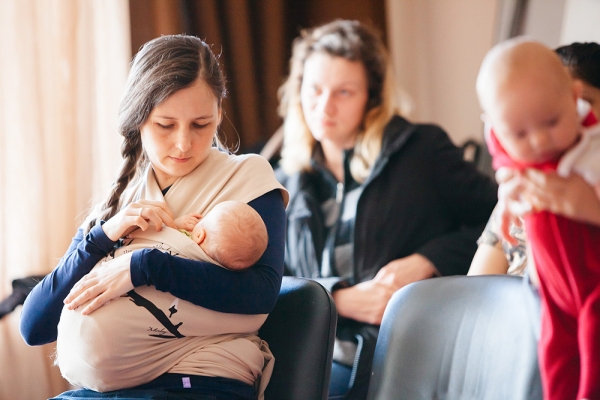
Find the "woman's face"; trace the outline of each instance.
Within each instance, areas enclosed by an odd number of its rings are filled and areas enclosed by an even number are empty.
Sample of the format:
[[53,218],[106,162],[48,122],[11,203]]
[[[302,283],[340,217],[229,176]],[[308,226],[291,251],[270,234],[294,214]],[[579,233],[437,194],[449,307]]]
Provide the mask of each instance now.
[[303,77],[300,94],[303,113],[307,124],[314,138],[319,142],[327,141],[339,148],[344,149],[353,147],[357,133],[362,123],[368,99],[368,86],[366,70],[361,62],[353,62],[341,57],[331,56],[322,52],[315,52],[308,57],[304,64]]
[[173,184],[178,178],[186,175],[192,171],[205,160],[212,145],[214,135],[221,120],[221,112],[217,100],[204,80],[198,79],[192,86],[177,91],[152,110],[148,118],[140,128],[142,144],[154,170],[159,186],[163,189]]

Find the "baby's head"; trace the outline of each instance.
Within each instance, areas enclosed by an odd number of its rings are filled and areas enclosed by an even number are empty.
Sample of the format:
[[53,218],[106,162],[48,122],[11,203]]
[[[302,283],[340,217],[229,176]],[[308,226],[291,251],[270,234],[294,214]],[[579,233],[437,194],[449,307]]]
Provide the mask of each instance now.
[[263,254],[268,244],[268,236],[265,224],[259,214],[251,207],[245,203],[238,201],[225,201],[218,204],[197,223],[192,233],[192,239],[198,243],[207,254],[228,269],[237,270],[243,270],[255,264]]
[[579,117],[577,111],[577,98],[581,90],[580,85],[573,81],[555,52],[541,43],[519,39],[512,39],[499,44],[490,50],[484,59],[477,80],[477,94],[487,122],[491,125],[498,141],[513,160],[523,164],[538,164],[556,160],[577,141],[579,134]]

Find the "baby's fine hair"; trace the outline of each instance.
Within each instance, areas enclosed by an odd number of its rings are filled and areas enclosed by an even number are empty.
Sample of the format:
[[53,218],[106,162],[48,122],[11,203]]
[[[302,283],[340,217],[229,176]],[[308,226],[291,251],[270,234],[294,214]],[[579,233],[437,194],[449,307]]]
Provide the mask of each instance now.
[[555,50],[571,74],[575,79],[579,79],[590,85],[600,89],[600,44],[593,42],[586,42],[584,43],[576,42],[571,44],[559,47]]
[[218,224],[217,231],[210,238],[211,246],[214,250],[213,258],[217,261],[225,266],[235,270],[244,269],[255,264],[260,258],[266,249],[268,242],[268,235],[265,224],[259,214],[250,206],[242,202],[239,206],[228,208],[227,212],[223,213],[220,217],[220,224]]

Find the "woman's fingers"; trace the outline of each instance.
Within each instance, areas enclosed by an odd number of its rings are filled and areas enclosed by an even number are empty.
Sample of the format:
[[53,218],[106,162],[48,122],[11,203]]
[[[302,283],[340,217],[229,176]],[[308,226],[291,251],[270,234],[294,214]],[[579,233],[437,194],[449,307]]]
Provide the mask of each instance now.
[[[132,210],[134,214],[137,212],[139,217],[153,225],[157,231],[161,231],[163,223],[172,228],[177,229],[176,225],[174,221],[172,212],[165,202],[161,202],[145,200],[140,201],[132,204],[132,206],[136,206]],[[138,225],[142,230],[146,230],[142,226]]]
[[87,315],[110,301],[123,295],[133,289],[133,285],[131,281],[130,262],[133,252],[129,252],[95,267],[91,272],[83,277],[72,289],[64,301],[67,308],[73,310],[85,305],[82,314]]
[[130,204],[102,225],[103,230],[109,239],[116,241],[138,228],[145,232],[152,225],[157,231],[161,230],[163,224],[176,230],[177,228],[173,218],[173,214],[168,205],[164,202],[145,200],[141,200]]
[[84,315],[88,315],[90,314],[102,306],[109,303],[112,299],[110,296],[108,296],[106,292],[103,293],[97,296],[90,302],[85,307],[80,314]]
[[155,209],[159,209],[163,211],[169,218],[173,219],[173,214],[170,208],[166,202],[147,200],[139,200],[139,201],[135,203],[138,204],[144,207],[151,207]]
[[70,292],[65,299],[64,302],[68,309],[72,310],[77,308],[88,301],[96,296],[94,288],[97,283],[96,273],[92,272],[84,276],[78,283],[74,285]]

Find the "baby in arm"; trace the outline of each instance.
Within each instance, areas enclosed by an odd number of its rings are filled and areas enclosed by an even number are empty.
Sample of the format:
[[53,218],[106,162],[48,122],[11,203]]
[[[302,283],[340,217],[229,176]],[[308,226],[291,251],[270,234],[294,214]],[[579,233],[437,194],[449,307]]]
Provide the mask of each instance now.
[[177,227],[199,245],[202,250],[214,261],[227,269],[241,271],[255,264],[264,252],[268,243],[268,237],[265,225],[260,216],[254,209],[245,203],[231,200],[219,203],[209,212],[204,216],[197,214],[190,214],[174,219]]
[[[127,295],[114,300],[89,315],[83,316],[79,310],[63,309],[58,328],[59,332],[56,361],[64,377],[73,384],[100,391],[112,390],[142,384],[166,372],[177,372],[170,369],[191,348],[211,346],[214,352],[222,352],[214,337],[246,336],[258,330],[266,318],[266,314],[248,315],[222,313],[196,306],[169,293],[159,291],[153,286],[143,286],[130,291]],[[212,263],[234,271],[243,271],[256,263],[265,251],[268,241],[266,227],[259,214],[247,204],[239,201],[222,201],[203,216],[196,214],[185,215],[174,220],[180,231],[165,226],[160,233],[150,228],[145,232],[138,230],[124,238],[125,245],[115,251],[115,258],[139,248],[152,247],[175,255]],[[262,354],[249,348],[246,354],[256,354],[256,365],[262,365]],[[242,346],[257,346],[250,341],[239,341]],[[208,359],[198,364],[213,365],[212,360]],[[94,267],[101,267],[102,261]]]
[[[600,126],[591,112],[581,117],[576,105],[582,89],[569,75],[555,52],[540,43],[518,39],[514,39],[497,45],[485,56],[477,81],[477,93],[490,128],[486,137],[495,168],[506,167],[517,169],[534,168],[549,171],[556,170],[559,175],[579,174],[600,193]],[[527,236],[540,281],[542,314],[540,349],[540,367],[546,399],[600,399],[600,340],[600,250],[600,227],[571,219],[545,211],[538,212],[529,205],[530,213],[525,218]]]

